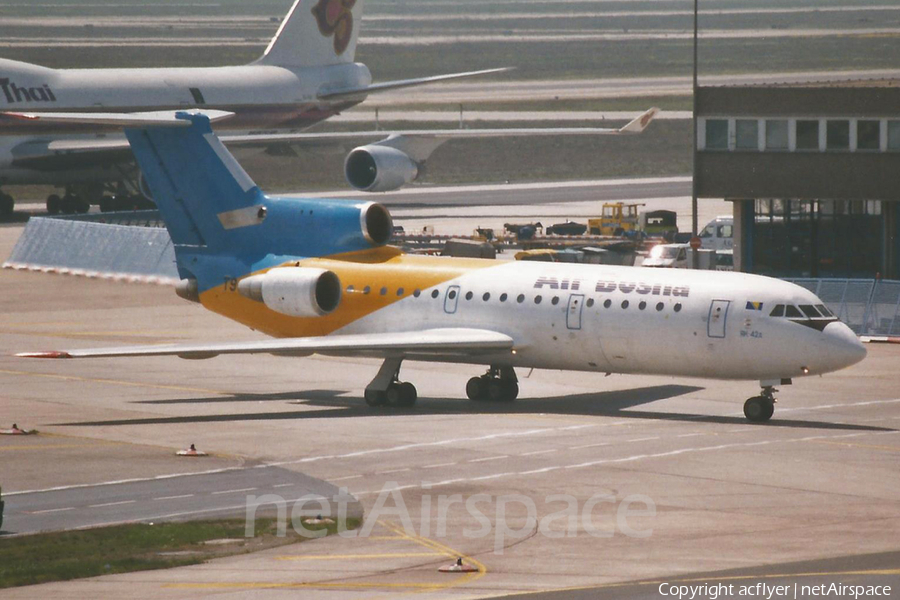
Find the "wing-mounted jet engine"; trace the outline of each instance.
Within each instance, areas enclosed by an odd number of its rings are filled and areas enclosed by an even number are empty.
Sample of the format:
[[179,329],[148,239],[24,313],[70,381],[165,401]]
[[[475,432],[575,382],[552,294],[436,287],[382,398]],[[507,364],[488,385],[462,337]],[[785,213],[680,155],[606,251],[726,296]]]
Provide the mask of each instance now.
[[355,148],[346,156],[344,168],[346,180],[355,189],[368,192],[384,192],[396,190],[424,175],[425,162],[435,149],[450,138],[425,135],[413,138],[400,134],[390,136],[384,140]]

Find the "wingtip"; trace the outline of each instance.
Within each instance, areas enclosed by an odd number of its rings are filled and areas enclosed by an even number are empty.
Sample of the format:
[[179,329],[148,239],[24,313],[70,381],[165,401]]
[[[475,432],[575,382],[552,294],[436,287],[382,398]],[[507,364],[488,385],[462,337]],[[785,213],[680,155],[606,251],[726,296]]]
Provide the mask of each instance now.
[[0,112],[0,117],[22,120],[39,120],[40,117],[38,115],[30,113],[25,113],[5,111]]
[[53,359],[67,359],[72,358],[72,355],[64,351],[47,351],[43,352],[18,353],[14,356],[21,358],[30,358]]

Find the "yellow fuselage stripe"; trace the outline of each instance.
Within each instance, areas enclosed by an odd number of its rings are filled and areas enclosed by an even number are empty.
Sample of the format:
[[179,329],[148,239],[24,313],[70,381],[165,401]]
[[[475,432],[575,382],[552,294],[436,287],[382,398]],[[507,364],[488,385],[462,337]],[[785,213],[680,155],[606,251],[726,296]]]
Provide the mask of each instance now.
[[497,261],[482,259],[469,259],[408,255],[391,246],[324,258],[301,259],[288,264],[293,266],[318,268],[333,271],[340,279],[343,290],[340,306],[333,312],[322,317],[299,318],[280,314],[269,309],[263,304],[241,296],[233,285],[224,284],[201,294],[202,305],[212,311],[274,337],[299,337],[327,335],[355,321],[412,295],[418,289],[424,294],[429,288],[451,280],[473,270],[499,266]]

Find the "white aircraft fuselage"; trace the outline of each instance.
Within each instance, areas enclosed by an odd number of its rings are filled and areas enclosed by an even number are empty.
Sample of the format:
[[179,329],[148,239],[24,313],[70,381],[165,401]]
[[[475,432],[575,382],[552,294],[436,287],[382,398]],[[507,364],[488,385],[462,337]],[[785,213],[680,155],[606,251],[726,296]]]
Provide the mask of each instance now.
[[[416,271],[453,265],[456,259],[406,256],[402,263],[410,278],[394,277],[391,285],[384,285],[378,271],[344,265],[340,261],[318,260],[309,265],[332,270],[346,287],[339,311],[362,312],[370,295],[375,303],[380,295],[396,297],[400,289],[404,298],[333,331],[336,335],[412,331],[428,328],[471,328],[499,332],[512,338],[514,352],[448,360],[478,364],[501,364],[517,367],[774,382],[827,373],[855,364],[867,354],[851,329],[833,317],[788,319],[768,316],[777,305],[822,306],[823,302],[805,288],[784,281],[750,274],[666,269],[510,261],[485,261],[485,267],[471,269],[438,285],[416,291]],[[222,311],[219,297],[207,306],[254,327],[266,327],[247,314]],[[285,331],[271,330],[266,333],[284,337]],[[424,360],[434,359],[433,353],[415,357]]]
[[[229,129],[244,129],[265,127],[302,128],[310,126],[362,101],[364,97],[332,101],[320,99],[319,95],[331,90],[366,87],[371,83],[371,74],[365,65],[354,63],[314,67],[285,67],[260,64],[199,68],[81,69],[52,69],[0,58],[0,110],[14,112],[149,112],[201,107],[232,112],[236,115],[222,124]],[[44,128],[56,130],[58,125],[31,124],[0,119],[0,134],[34,134]],[[99,128],[95,125],[86,125],[84,130],[94,132]]]

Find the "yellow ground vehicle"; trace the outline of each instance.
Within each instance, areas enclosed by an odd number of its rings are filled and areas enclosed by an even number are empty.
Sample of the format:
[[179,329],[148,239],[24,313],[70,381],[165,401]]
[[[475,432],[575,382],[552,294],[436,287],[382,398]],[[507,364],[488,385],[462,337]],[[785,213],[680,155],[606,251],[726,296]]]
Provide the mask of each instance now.
[[644,204],[627,204],[620,202],[614,203],[603,203],[601,218],[588,219],[589,232],[594,235],[622,235],[638,228],[638,208]]

